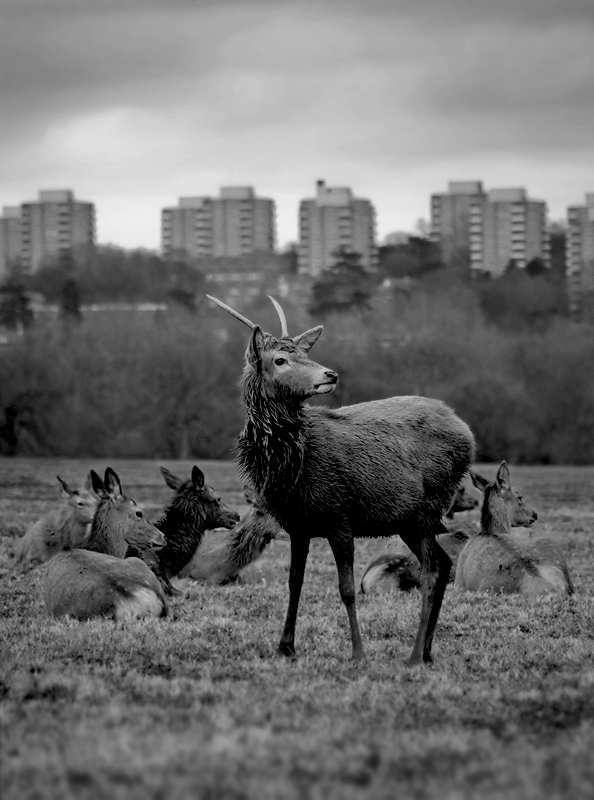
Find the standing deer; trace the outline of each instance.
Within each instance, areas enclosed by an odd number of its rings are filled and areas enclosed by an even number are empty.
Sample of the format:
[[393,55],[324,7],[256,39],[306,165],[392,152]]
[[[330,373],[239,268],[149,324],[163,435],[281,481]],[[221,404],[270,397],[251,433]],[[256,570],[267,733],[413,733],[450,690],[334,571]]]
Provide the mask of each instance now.
[[265,511],[259,498],[248,486],[244,486],[245,497],[250,508],[237,524],[226,533],[214,533],[204,539],[198,547],[191,561],[183,569],[180,574],[200,581],[222,585],[237,581],[240,577],[241,571],[258,559],[265,549],[281,530],[278,522]]
[[526,541],[512,535],[511,526],[531,527],[537,519],[537,512],[526,506],[521,496],[511,487],[509,469],[504,460],[499,467],[494,483],[490,483],[483,478],[475,476],[476,483],[484,489],[480,534],[470,539],[459,555],[455,578],[455,587],[472,591],[489,591],[534,595],[556,593],[573,594],[573,587],[565,559],[555,544],[548,539],[532,539]]
[[72,490],[58,475],[57,479],[62,488],[63,504],[50,510],[36,521],[27,531],[19,543],[17,557],[25,566],[32,566],[46,562],[59,552],[83,546],[88,539],[93,518],[97,507],[98,499],[92,492],[90,474],[84,486]]
[[91,471],[92,486],[100,500],[92,525],[90,538],[84,548],[56,554],[49,562],[45,582],[45,601],[48,612],[54,617],[67,616],[82,620],[98,617],[111,617],[117,620],[138,617],[158,617],[168,615],[168,603],[158,580],[145,563],[139,558],[124,558],[129,543],[141,547],[148,543],[158,547],[165,545],[165,538],[159,530],[145,520],[142,511],[133,500],[123,495],[120,481],[116,473],[108,466],[103,482],[95,472]]
[[281,321],[281,335],[278,339],[217,299],[209,298],[251,329],[242,384],[242,395],[246,413],[245,426],[237,441],[239,470],[260,495],[265,508],[289,534],[291,543],[288,609],[278,651],[287,657],[295,657],[295,625],[311,538],[327,538],[337,565],[339,592],[349,620],[353,660],[365,658],[356,614],[353,566],[355,537],[400,535],[421,562],[422,604],[420,623],[409,663],[430,662],[433,636],[452,561],[435,541],[435,533],[443,529],[441,519],[452,503],[456,488],[473,459],[474,443],[470,428],[443,403],[430,398],[402,396],[333,409],[304,405],[308,398],[333,392],[338,380],[337,373],[310,360],[307,354],[322,333],[322,325],[290,338],[285,317],[279,303],[271,298]]
[[[171,585],[170,579],[178,574],[193,558],[206,530],[220,527],[231,528],[240,518],[238,513],[224,504],[213,488],[205,484],[205,476],[198,466],[193,466],[190,480],[183,481],[164,467],[159,468],[166,483],[175,493],[163,516],[154,524],[165,536],[165,546],[154,555],[154,564],[145,558],[160,581],[166,593],[172,595],[180,593]],[[132,548],[127,555],[137,553]]]

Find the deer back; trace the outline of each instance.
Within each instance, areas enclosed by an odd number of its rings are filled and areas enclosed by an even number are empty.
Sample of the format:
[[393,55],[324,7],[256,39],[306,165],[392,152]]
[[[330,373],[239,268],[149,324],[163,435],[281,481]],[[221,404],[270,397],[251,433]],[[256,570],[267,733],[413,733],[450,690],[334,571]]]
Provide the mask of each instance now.
[[168,612],[168,602],[157,579],[144,562],[136,558],[122,559],[101,553],[81,549],[59,554],[49,562],[44,591],[47,611],[54,617],[68,616],[82,621],[98,617],[107,617],[119,620],[137,617],[155,617],[166,616]]

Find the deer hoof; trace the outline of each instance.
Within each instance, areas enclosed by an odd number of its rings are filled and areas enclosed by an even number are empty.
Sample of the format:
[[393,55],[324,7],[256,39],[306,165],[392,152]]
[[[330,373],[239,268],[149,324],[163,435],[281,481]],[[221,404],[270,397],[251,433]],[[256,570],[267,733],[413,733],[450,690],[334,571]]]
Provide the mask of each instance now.
[[406,662],[406,666],[410,667],[420,665],[424,663],[432,663],[433,659],[431,654],[425,654],[421,655],[413,653]]
[[297,658],[295,650],[294,645],[286,644],[281,643],[278,648],[277,655],[282,657],[289,658],[293,660]]

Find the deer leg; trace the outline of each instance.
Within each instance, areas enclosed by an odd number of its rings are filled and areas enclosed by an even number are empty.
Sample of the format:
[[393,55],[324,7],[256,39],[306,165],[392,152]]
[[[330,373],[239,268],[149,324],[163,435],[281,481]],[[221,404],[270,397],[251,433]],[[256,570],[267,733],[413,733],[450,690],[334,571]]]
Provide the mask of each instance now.
[[363,646],[361,639],[356,611],[356,594],[353,570],[354,552],[354,539],[350,537],[330,538],[329,543],[336,562],[340,595],[347,612],[350,628],[352,647],[352,660],[361,662],[365,657]]
[[425,534],[421,539],[414,537],[406,538],[406,543],[415,554],[421,564],[421,587],[422,601],[421,616],[414,646],[410,657],[407,663],[413,665],[423,662],[427,663],[432,661],[431,649],[435,629],[446,587],[448,583],[452,563],[449,557],[436,541],[433,534]]
[[278,649],[279,656],[295,657],[295,648],[294,643],[296,622],[300,597],[310,545],[310,539],[302,536],[291,536],[291,557],[289,577],[289,603],[284,627]]

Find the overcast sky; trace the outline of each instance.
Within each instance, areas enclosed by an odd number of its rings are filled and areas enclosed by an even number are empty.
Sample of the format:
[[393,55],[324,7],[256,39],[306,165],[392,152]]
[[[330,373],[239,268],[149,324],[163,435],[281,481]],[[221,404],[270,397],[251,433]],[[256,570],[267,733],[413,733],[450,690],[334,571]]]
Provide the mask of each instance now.
[[253,185],[259,195],[276,199],[279,244],[297,239],[298,200],[313,195],[316,179],[351,188],[376,204],[380,240],[391,231],[412,230],[419,216],[428,218],[430,192],[445,190],[448,180],[481,179],[486,187],[525,186],[532,197],[548,201],[551,219],[564,218],[567,205],[583,202],[585,191],[594,192],[594,0],[178,0],[0,0],[0,205],[14,205],[35,198],[39,189],[72,188],[79,199],[96,202],[98,241],[129,247],[159,247],[161,209],[188,195],[217,195],[221,185]]

